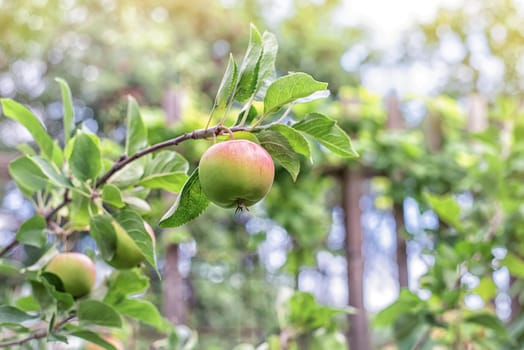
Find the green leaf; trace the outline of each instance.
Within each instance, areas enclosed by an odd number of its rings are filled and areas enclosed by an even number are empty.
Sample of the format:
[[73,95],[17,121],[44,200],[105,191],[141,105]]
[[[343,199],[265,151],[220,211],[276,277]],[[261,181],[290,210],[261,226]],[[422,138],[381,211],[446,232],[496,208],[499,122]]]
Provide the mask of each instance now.
[[73,132],[74,128],[74,110],[72,100],[72,95],[69,87],[66,81],[60,78],[54,78],[59,83],[61,90],[63,109],[63,118],[64,136],[65,144],[69,140]]
[[507,267],[511,275],[518,278],[524,278],[524,260],[518,256],[510,252],[509,251],[503,259],[502,259],[501,263]]
[[123,228],[138,247],[150,265],[158,272],[158,268],[156,262],[156,257],[152,239],[145,229],[143,219],[136,213],[130,210],[124,210],[116,215],[115,218],[118,223]]
[[424,198],[443,221],[455,228],[460,229],[462,225],[460,219],[461,208],[454,198],[450,194],[442,195],[438,195],[425,192],[423,195]]
[[58,187],[73,188],[72,183],[57,169],[56,165],[43,158],[38,156],[35,156],[30,158],[40,169],[46,176],[52,184]]
[[[71,294],[59,291],[58,288],[62,289],[63,285],[59,277],[54,274],[47,272],[41,274],[40,281],[36,282],[44,286],[45,289],[54,300],[57,304],[57,309],[64,311],[70,309],[74,304],[74,300]],[[33,283],[33,291],[34,287],[35,283]]]
[[38,118],[27,108],[21,104],[10,99],[0,99],[4,115],[20,123],[30,132],[41,151],[41,152],[47,159],[52,160],[55,145],[52,138],[47,132],[45,128]]
[[109,204],[117,208],[121,208],[125,206],[125,202],[124,204],[122,197],[122,194],[120,190],[117,186],[111,184],[107,184],[103,186],[102,191],[102,199],[104,202]]
[[23,269],[23,265],[19,262],[11,259],[1,259],[0,257],[0,275],[6,276],[21,277],[22,275],[21,270]]
[[187,179],[188,161],[179,154],[171,151],[162,151],[157,154],[145,169],[144,173],[138,184],[148,188],[161,189],[175,193],[178,193]]
[[111,327],[122,327],[122,321],[117,311],[111,306],[99,301],[95,300],[85,300],[80,302],[78,308],[78,318],[80,322],[102,326]]
[[129,207],[129,208],[134,210],[140,213],[147,213],[151,211],[151,207],[148,202],[141,198],[135,196],[131,196],[125,195],[123,198],[124,203],[126,203]]
[[97,333],[87,330],[81,329],[83,330],[78,330],[68,333],[72,336],[74,336],[80,338],[97,345],[102,347],[107,350],[118,350],[115,346],[107,341]]
[[89,197],[84,195],[78,191],[72,191],[71,194],[72,201],[70,205],[69,204],[70,213],[69,217],[72,228],[76,230],[85,230],[89,224],[90,220],[90,212],[96,213],[97,209],[95,204]]
[[[248,125],[258,116],[258,112],[254,105],[250,104],[252,105],[249,105],[249,109],[248,113],[244,122],[244,125]],[[239,125],[240,123],[244,118],[245,112],[246,114],[246,109],[244,108],[239,114],[235,123],[235,125]]]
[[232,54],[230,55],[227,67],[219,87],[218,90],[215,101],[215,107],[219,110],[226,108],[230,101],[235,87],[237,83],[238,75],[238,68]]
[[282,124],[275,124],[270,127],[270,130],[273,130],[279,133],[286,138],[288,142],[291,147],[295,152],[300,154],[312,161],[311,157],[311,153],[309,144],[302,134],[295,129],[286,125]]
[[264,130],[257,134],[261,146],[265,148],[272,157],[274,161],[278,162],[291,176],[294,182],[295,181],[300,171],[300,161],[297,155],[288,141],[282,134],[276,131],[268,130]]
[[474,289],[474,293],[478,294],[486,303],[488,301],[497,296],[497,288],[493,280],[490,276],[486,276],[482,278],[481,278],[478,286]]
[[351,141],[348,135],[338,126],[334,120],[324,115],[317,113],[310,113],[306,118],[295,124],[292,126],[297,130],[301,131],[313,137],[317,140],[324,146],[334,153],[341,157],[352,158],[357,157],[358,153],[354,149]]
[[149,278],[142,273],[140,269],[130,269],[128,270],[121,270],[113,274],[109,282],[108,292],[104,299],[104,302],[109,304],[114,305],[127,296],[143,292],[149,288]]
[[145,300],[137,299],[124,299],[115,304],[115,308],[118,312],[152,326],[161,331],[165,331],[168,327],[166,322],[161,315],[156,307],[150,302]]
[[24,297],[19,298],[16,302],[16,306],[20,309],[26,312],[37,312],[41,310],[40,306],[37,301],[33,295],[29,295]]
[[128,98],[127,119],[127,134],[125,146],[125,154],[129,156],[147,147],[148,143],[147,129],[144,124],[140,112],[139,107],[136,101],[133,97],[129,96]]
[[209,200],[203,192],[199,180],[198,169],[197,167],[184,185],[174,204],[164,215],[160,221],[159,226],[163,228],[174,227],[180,226],[192,220],[197,217],[206,209],[209,204]]
[[[278,50],[278,42],[275,35],[269,32],[264,32],[262,39],[263,46],[262,55],[260,60],[257,84],[256,91],[261,95],[265,95],[267,89],[276,76],[275,63]],[[261,98],[264,96],[260,96]]]
[[326,83],[317,81],[309,75],[305,73],[291,73],[277,79],[268,87],[264,100],[264,114],[267,114],[277,110],[281,107],[298,99],[306,97],[320,90],[325,90],[328,84]]
[[504,325],[498,317],[494,314],[486,312],[478,312],[472,315],[465,317],[463,321],[467,323],[471,323],[486,327],[491,329],[496,332],[499,336],[506,337],[507,335],[507,331]]
[[27,156],[22,156],[10,162],[8,167],[10,175],[23,193],[29,196],[36,192],[45,188],[48,182],[47,178],[37,165]]
[[98,145],[91,136],[84,132],[80,132],[75,136],[70,158],[69,162],[71,170],[74,176],[81,181],[94,180],[99,174],[101,167],[101,157],[100,150]]
[[377,327],[385,327],[392,326],[399,316],[400,315],[416,311],[419,306],[424,303],[413,293],[406,289],[402,289],[399,296],[397,300],[379,312],[375,317],[373,323]]
[[91,217],[89,225],[90,227],[90,234],[95,241],[103,259],[110,262],[113,258],[116,250],[117,240],[117,234],[113,225],[113,218],[106,214],[102,214]]
[[137,183],[143,175],[148,161],[148,156],[137,159],[131,163],[130,163],[125,166],[111,177],[108,182],[117,186],[122,189],[128,187]]
[[240,66],[239,79],[236,89],[235,98],[241,102],[245,101],[251,97],[256,91],[258,75],[263,49],[261,35],[255,26],[251,25],[249,44],[242,62]]
[[34,246],[40,248],[44,246],[46,242],[46,222],[44,218],[39,215],[35,215],[21,224],[16,236],[16,240],[22,244]]
[[289,324],[297,328],[305,331],[309,331],[321,328],[328,328],[333,325],[336,315],[349,312],[349,309],[339,309],[318,304],[312,294],[304,292],[295,292],[288,301],[288,314],[287,320]]
[[4,305],[0,305],[0,325],[7,324],[16,324],[31,320],[37,318],[38,316],[31,315],[18,308],[12,306]]

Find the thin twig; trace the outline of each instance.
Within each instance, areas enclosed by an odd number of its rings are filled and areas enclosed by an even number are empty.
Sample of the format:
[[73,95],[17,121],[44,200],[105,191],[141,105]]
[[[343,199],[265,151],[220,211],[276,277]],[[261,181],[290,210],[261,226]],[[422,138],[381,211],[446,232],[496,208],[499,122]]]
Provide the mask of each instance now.
[[[48,329],[42,329],[29,336],[21,339],[8,341],[0,343],[0,347],[5,347],[17,345],[20,345],[29,341],[39,339],[46,337],[49,333]],[[76,317],[72,315],[55,324],[53,328],[53,332],[57,331],[63,327],[68,323]]]
[[230,132],[245,131],[251,128],[237,126],[229,129],[219,125],[206,129],[201,129],[181,135],[175,138],[156,144],[134,154],[130,156],[125,156],[120,159],[101,177],[99,179],[96,184],[96,188],[98,188],[105,184],[114,174],[130,163],[146,155],[157,151],[163,149],[175,146],[185,141],[192,139],[203,139],[214,136],[217,136],[225,132]]
[[15,238],[13,241],[3,248],[0,252],[0,257],[4,256],[5,255],[9,252],[14,248],[17,246],[18,243]]

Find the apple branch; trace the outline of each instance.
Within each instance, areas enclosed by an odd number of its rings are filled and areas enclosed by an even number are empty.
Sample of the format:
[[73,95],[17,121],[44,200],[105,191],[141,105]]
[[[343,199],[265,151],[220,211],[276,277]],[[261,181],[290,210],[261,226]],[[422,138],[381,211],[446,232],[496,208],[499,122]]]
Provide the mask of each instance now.
[[[34,340],[40,339],[46,337],[49,333],[49,329],[42,329],[24,338],[4,342],[0,342],[0,348],[18,345]],[[77,316],[71,315],[56,324],[53,328],[53,332],[57,331],[63,327]]]
[[[223,134],[241,131],[257,131],[262,129],[265,127],[245,127],[240,125],[229,128],[222,125],[217,125],[213,127],[196,130],[189,132],[168,140],[158,143],[129,156],[123,156],[103,175],[99,178],[95,185],[96,188],[99,188],[108,182],[109,179],[116,173],[132,162],[148,154],[167,148],[178,145],[187,140],[205,139],[211,137],[215,137]],[[62,201],[62,202],[48,212],[45,216],[46,222],[49,224],[53,217],[57,214],[59,210],[66,206],[71,200],[67,190]],[[18,241],[14,240],[0,251],[0,258],[11,250],[18,245]]]

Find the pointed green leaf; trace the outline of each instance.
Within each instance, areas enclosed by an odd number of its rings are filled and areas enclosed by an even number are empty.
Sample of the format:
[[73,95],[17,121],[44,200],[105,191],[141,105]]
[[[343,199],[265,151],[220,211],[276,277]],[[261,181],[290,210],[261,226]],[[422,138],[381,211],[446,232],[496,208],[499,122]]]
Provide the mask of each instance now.
[[81,329],[74,331],[70,332],[70,335],[73,336],[83,339],[89,342],[97,345],[107,350],[119,350],[112,344],[107,341],[102,337],[96,333],[88,330],[82,329]]
[[295,152],[300,154],[311,160],[311,153],[309,144],[303,135],[295,129],[286,125],[282,124],[275,124],[270,127],[270,129],[279,133],[286,138],[289,143],[291,147]]
[[423,195],[424,199],[428,202],[433,209],[442,220],[455,228],[460,228],[462,225],[460,220],[460,216],[461,210],[459,205],[455,199],[449,194],[443,195],[438,195],[425,192]]
[[128,98],[127,117],[127,134],[125,148],[125,154],[129,156],[147,147],[148,143],[147,129],[145,126],[140,113],[139,107],[136,101],[133,97],[129,96]]
[[121,208],[125,206],[125,202],[124,204],[122,197],[122,194],[120,190],[117,186],[110,184],[106,184],[102,189],[102,200],[107,203],[117,208]]
[[117,311],[112,307],[102,302],[95,300],[86,300],[79,303],[78,310],[78,318],[81,323],[94,324],[94,325],[110,327],[122,327],[122,321]]
[[147,165],[149,161],[147,156],[138,159],[130,163],[125,166],[111,177],[108,182],[117,186],[122,189],[133,185],[137,183],[143,175],[145,171]]
[[209,204],[209,200],[203,192],[199,180],[198,167],[187,180],[173,205],[164,215],[160,221],[159,225],[163,228],[180,226],[192,220],[197,217],[206,209]]
[[358,156],[358,154],[354,149],[351,141],[348,135],[338,126],[334,120],[324,115],[317,113],[311,113],[306,116],[306,118],[293,125],[295,129],[305,133],[313,137],[324,146],[331,151],[339,156],[349,158],[353,158]]
[[[256,108],[252,105],[249,105],[249,110],[243,109],[239,114],[235,123],[235,125],[239,125],[240,124],[243,119],[244,121],[244,125],[248,125],[258,116],[258,112]],[[247,114],[246,116],[246,112],[247,110]]]
[[300,161],[297,155],[288,141],[281,133],[271,130],[264,130],[257,134],[261,146],[265,148],[272,157],[274,161],[278,162],[291,176],[294,182],[295,181],[300,171]]
[[54,164],[43,158],[38,156],[31,157],[31,159],[40,169],[46,176],[52,184],[58,187],[73,188],[72,184],[67,177],[62,174]]
[[117,234],[113,225],[113,218],[106,214],[101,214],[92,217],[89,224],[90,228],[90,234],[93,238],[97,244],[97,246],[103,259],[110,262],[113,258],[116,250],[117,238]]
[[328,84],[326,83],[317,81],[309,75],[305,73],[291,73],[276,80],[268,87],[264,100],[264,114],[267,114],[277,110],[281,107],[298,99],[306,97],[320,90],[325,90]]
[[122,299],[119,303],[115,304],[115,308],[118,312],[152,326],[161,331],[165,331],[167,327],[167,322],[161,315],[157,308],[150,302],[145,300],[137,299]]
[[276,76],[275,63],[278,50],[278,42],[275,35],[269,32],[264,32],[262,37],[263,49],[262,55],[260,60],[257,84],[256,90],[258,93],[257,97],[263,98],[268,87],[274,80]]
[[500,336],[505,337],[507,336],[507,332],[506,328],[499,318],[495,314],[481,311],[473,314],[464,318],[463,322],[477,324],[477,325],[489,328],[496,332]]
[[37,301],[33,295],[27,295],[27,296],[19,298],[16,302],[16,306],[22,310],[26,312],[37,312],[41,310],[41,308]]
[[15,307],[6,305],[0,305],[0,325],[5,324],[17,324],[37,318],[38,316],[31,315]]
[[237,83],[238,75],[238,68],[236,63],[231,53],[230,55],[228,64],[218,90],[215,101],[215,107],[220,110],[226,108],[232,98],[233,91]]
[[150,265],[158,272],[158,268],[156,262],[156,255],[152,239],[145,229],[143,219],[136,213],[130,210],[124,210],[116,215],[115,218],[118,223],[136,244]]
[[34,246],[40,248],[44,246],[47,238],[45,228],[46,230],[46,222],[44,218],[39,215],[35,215],[21,224],[16,236],[16,240],[22,244]]
[[101,167],[101,156],[99,146],[95,141],[93,137],[83,132],[81,132],[75,136],[69,161],[71,170],[74,176],[81,181],[94,180],[99,174]]
[[143,292],[149,288],[149,278],[142,273],[140,269],[130,269],[128,270],[121,270],[111,276],[109,284],[108,292],[104,299],[104,302],[109,304],[114,305],[127,296]]
[[60,78],[55,79],[59,84],[61,89],[63,109],[63,118],[64,136],[65,144],[69,140],[73,132],[74,128],[74,110],[72,100],[72,95],[69,87],[66,81]]
[[18,186],[25,194],[29,196],[36,192],[45,188],[48,182],[46,176],[34,162],[27,156],[23,156],[11,161],[8,167],[11,176]]
[[509,269],[510,275],[519,278],[524,278],[524,260],[518,256],[513,253],[509,252],[508,252],[504,258],[502,259],[501,263]]
[[188,161],[179,154],[171,151],[163,151],[158,153],[145,169],[144,174],[138,183],[140,185],[145,187],[163,189],[174,193],[178,193],[187,179]]
[[72,191],[71,194],[72,201],[69,207],[70,212],[69,217],[72,228],[76,230],[83,230],[89,225],[90,217],[90,212],[96,213],[97,208],[94,203],[89,197],[84,195],[77,191]]
[[10,99],[0,99],[4,115],[22,124],[31,134],[38,145],[42,153],[47,159],[51,160],[53,156],[54,143],[52,138],[47,132],[44,126],[36,116],[27,108],[21,104]]
[[56,287],[62,285],[60,278],[54,274],[48,272],[44,272],[41,276],[41,280],[35,283],[40,283],[56,302],[57,308],[64,311],[70,309],[74,304],[74,300],[72,295],[68,293],[59,291]]
[[236,89],[235,96],[236,99],[241,102],[245,101],[251,97],[256,92],[257,82],[260,65],[263,49],[262,42],[262,38],[259,32],[255,26],[251,24],[250,39],[246,53],[240,66],[238,82]]

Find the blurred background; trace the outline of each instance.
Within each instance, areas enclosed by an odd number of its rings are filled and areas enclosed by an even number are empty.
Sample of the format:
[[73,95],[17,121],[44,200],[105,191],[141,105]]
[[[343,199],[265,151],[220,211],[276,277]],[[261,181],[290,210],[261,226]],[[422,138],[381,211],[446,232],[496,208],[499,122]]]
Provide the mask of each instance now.
[[[314,168],[306,160],[296,184],[279,168],[271,195],[250,212],[240,215],[214,207],[196,221],[178,230],[158,232],[163,281],[155,279],[147,297],[158,305],[172,322],[189,326],[199,333],[199,349],[230,349],[241,343],[258,344],[278,328],[277,300],[284,287],[313,293],[321,304],[339,307],[354,306],[359,314],[340,319],[338,333],[347,335],[352,349],[432,349],[431,343],[463,349],[479,340],[476,327],[481,327],[494,348],[507,341],[488,325],[472,321],[472,328],[454,330],[455,321],[462,324],[472,310],[489,310],[517,340],[524,335],[524,325],[520,322],[521,249],[524,225],[519,200],[524,192],[519,180],[524,172],[521,122],[524,81],[524,1],[520,0],[365,0],[222,0],[218,1],[29,0],[0,0],[0,95],[26,103],[57,136],[61,127],[62,109],[56,76],[66,79],[73,91],[76,122],[119,143],[124,140],[126,95],[133,95],[139,102],[153,143],[204,126],[230,52],[240,60],[249,38],[249,23],[275,34],[279,42],[277,72],[304,71],[329,84],[330,98],[296,106],[292,114],[298,119],[314,107],[335,118],[351,136],[362,158],[343,163],[318,149]],[[0,247],[10,243],[18,223],[31,216],[31,208],[8,178],[7,162],[16,156],[16,145],[31,138],[27,131],[4,117],[0,121],[0,169],[2,192],[0,215]],[[196,165],[207,143],[186,143],[178,150]],[[148,219],[155,223],[173,199],[158,195]],[[131,329],[133,344],[147,344],[151,329]],[[395,316],[374,317],[396,301]],[[17,291],[0,290],[0,299]],[[422,334],[428,347],[417,347]],[[507,256],[514,257],[520,265],[508,263]],[[401,315],[416,313],[403,321]]]

